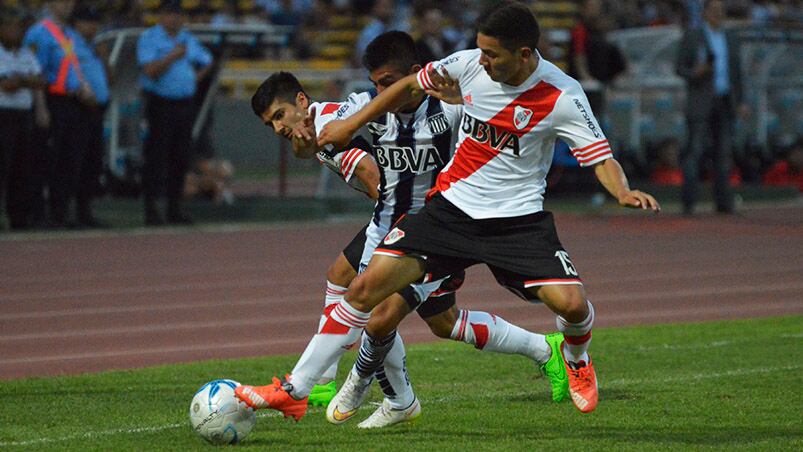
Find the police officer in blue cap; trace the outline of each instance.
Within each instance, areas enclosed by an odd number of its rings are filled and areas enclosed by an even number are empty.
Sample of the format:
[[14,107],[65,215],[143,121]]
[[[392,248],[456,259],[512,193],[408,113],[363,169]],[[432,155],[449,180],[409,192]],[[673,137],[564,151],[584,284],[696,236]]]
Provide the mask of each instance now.
[[178,0],[165,0],[160,7],[158,24],[145,31],[139,39],[137,50],[138,63],[142,69],[141,84],[145,100],[145,114],[148,124],[148,134],[143,149],[144,164],[143,179],[145,214],[145,223],[150,226],[164,224],[157,208],[157,199],[164,188],[167,196],[167,222],[174,224],[188,224],[192,221],[182,210],[181,205],[185,176],[189,163],[192,128],[195,114],[193,101],[198,81],[207,75],[211,68],[212,56],[184,26],[185,17]]
[[98,194],[103,165],[103,119],[109,100],[110,91],[106,65],[97,50],[93,41],[101,26],[102,17],[100,11],[92,5],[81,5],[75,9],[72,19],[73,25],[78,34],[76,41],[76,52],[82,73],[92,92],[92,96],[85,98],[82,103],[86,134],[86,147],[80,168],[76,199],[77,203],[78,225],[82,227],[96,228],[103,225],[93,216],[91,205],[92,198]]

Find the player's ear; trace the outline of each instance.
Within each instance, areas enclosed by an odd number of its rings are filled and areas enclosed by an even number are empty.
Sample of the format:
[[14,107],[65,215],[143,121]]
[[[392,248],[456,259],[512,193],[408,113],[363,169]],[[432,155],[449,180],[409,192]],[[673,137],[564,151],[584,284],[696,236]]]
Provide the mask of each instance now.
[[409,74],[418,73],[422,68],[423,67],[419,64],[415,64],[410,67],[410,72],[407,73]]
[[310,101],[309,97],[303,92],[298,92],[296,98],[296,103],[300,108],[307,109],[309,105]]
[[524,59],[528,59],[533,55],[533,51],[531,48],[527,47],[521,47],[520,50],[521,57]]

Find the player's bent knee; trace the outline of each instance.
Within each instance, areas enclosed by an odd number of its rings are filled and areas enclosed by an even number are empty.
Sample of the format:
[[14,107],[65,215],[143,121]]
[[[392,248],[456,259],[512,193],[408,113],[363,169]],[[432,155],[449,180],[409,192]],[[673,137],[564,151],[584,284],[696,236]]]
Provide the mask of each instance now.
[[585,293],[581,285],[552,285],[550,286],[542,286],[538,289],[537,296],[556,313],[566,319],[572,322],[577,321],[581,321],[588,315],[588,310]]
[[371,302],[369,297],[370,291],[363,274],[354,279],[348,287],[348,292],[346,296],[347,302],[354,308],[363,312],[370,312],[375,306]]
[[582,319],[586,317],[588,313],[588,309],[585,294],[582,290],[573,290],[565,292],[561,303],[563,307],[565,318],[577,318]]

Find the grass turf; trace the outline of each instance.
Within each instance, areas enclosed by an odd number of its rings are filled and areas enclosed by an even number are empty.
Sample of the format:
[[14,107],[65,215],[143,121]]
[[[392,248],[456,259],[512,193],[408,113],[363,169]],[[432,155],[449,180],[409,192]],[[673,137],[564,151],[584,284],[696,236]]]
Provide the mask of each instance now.
[[[476,351],[466,345],[447,342],[410,346],[407,353],[411,376],[425,413],[417,422],[378,431],[359,431],[355,421],[341,426],[327,425],[321,408],[312,408],[299,424],[264,411],[251,435],[237,448],[292,450],[649,450],[704,449],[801,450],[803,444],[802,402],[803,315],[783,318],[594,330],[593,354],[600,383],[600,404],[594,413],[582,416],[568,401],[560,404],[550,403],[548,384],[525,358]],[[291,369],[296,356],[214,361],[78,376],[0,382],[0,450],[204,450],[210,448],[188,428],[187,409],[195,390],[208,380],[223,377],[249,383],[267,383],[273,374]],[[366,418],[382,395],[374,387],[373,405],[365,406],[357,418]],[[356,356],[350,351],[340,365],[343,374]]]

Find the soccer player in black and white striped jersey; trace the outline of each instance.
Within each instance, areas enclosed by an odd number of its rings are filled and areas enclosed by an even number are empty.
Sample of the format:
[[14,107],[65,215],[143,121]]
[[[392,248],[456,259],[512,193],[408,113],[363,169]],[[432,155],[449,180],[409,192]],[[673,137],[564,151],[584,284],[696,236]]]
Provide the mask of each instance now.
[[[311,104],[299,85],[282,96],[295,102],[277,103],[263,100],[253,104],[255,112],[280,135],[292,141],[295,155],[305,158],[317,154],[321,161],[350,181],[349,172],[359,151],[371,152],[373,160],[360,157],[359,164],[366,166],[375,161],[379,169],[379,194],[371,222],[340,255],[328,273],[327,304],[318,333],[313,339],[285,385],[291,387],[293,399],[302,399],[308,395],[313,384],[326,374],[332,375],[343,349],[333,337],[348,334],[354,337],[342,339],[351,344],[359,339],[359,331],[368,319],[358,319],[341,301],[348,285],[359,269],[366,266],[376,246],[387,234],[392,225],[404,215],[421,209],[438,173],[449,159],[454,135],[462,113],[462,107],[447,104],[433,97],[423,96],[369,123],[342,151],[318,148],[315,142],[316,133],[329,121],[348,117],[370,101],[376,93],[352,94],[346,102]],[[413,392],[406,374],[403,344],[395,328],[406,315],[416,309],[437,336],[466,342],[484,350],[525,355],[544,367],[548,361],[561,361],[553,349],[562,339],[559,333],[550,338],[529,332],[485,312],[456,309],[453,292],[458,285],[453,279],[414,286],[391,296],[374,311],[373,318],[390,330],[376,329],[373,335],[364,335],[359,357],[338,397],[328,405],[327,420],[338,424],[354,417],[375,374],[386,396],[383,405],[359,427],[366,428],[381,427],[412,419],[420,413],[420,405]],[[379,93],[404,76],[420,70],[411,36],[402,32],[388,32],[376,38],[366,49],[365,64]],[[294,415],[299,408],[291,399],[278,404],[264,395],[263,387],[240,389],[239,396],[254,408],[272,407]],[[548,375],[553,386],[553,399],[559,401],[567,395],[566,378],[561,366],[555,366],[559,372]],[[359,244],[361,255],[355,262],[353,255],[355,244]],[[287,73],[271,75],[266,84],[272,79],[287,78]],[[305,111],[309,114],[302,119],[299,111]],[[342,325],[353,326],[347,332]]]

